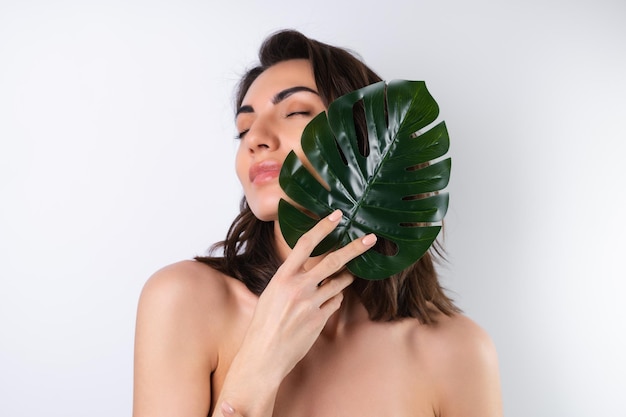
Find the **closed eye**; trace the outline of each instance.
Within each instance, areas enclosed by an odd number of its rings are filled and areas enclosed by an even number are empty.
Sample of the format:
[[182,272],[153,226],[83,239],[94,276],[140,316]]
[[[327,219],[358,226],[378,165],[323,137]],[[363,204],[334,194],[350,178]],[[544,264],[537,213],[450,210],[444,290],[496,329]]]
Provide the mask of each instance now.
[[296,115],[300,115],[309,116],[311,113],[308,111],[295,111],[297,112],[292,112],[287,114],[286,117],[290,117]]
[[249,128],[238,133],[234,138],[240,140],[244,138],[245,134],[249,131]]
[[[287,118],[300,115],[303,116],[311,116],[312,113],[309,111],[294,111],[294,112],[287,113],[285,117]],[[235,137],[235,139],[242,140],[247,133],[248,133],[249,129],[247,129],[240,131]]]

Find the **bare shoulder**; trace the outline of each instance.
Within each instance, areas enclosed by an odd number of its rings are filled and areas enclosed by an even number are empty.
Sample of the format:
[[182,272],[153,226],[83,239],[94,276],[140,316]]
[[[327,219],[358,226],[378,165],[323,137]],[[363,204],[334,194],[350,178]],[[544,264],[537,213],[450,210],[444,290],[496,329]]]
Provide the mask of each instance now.
[[228,328],[232,319],[238,315],[236,310],[244,308],[254,302],[255,296],[250,293],[243,283],[216,270],[205,264],[195,261],[183,261],[166,266],[154,273],[147,281],[140,296],[138,310],[138,321],[143,318],[150,321],[181,330],[185,329],[180,323],[186,324],[186,329],[198,335],[211,333],[215,335]]
[[434,325],[429,325],[422,328],[422,345],[427,353],[429,370],[438,392],[437,407],[442,417],[457,416],[467,416],[498,417],[502,415],[500,387],[497,353],[494,343],[486,331],[471,319],[461,314],[456,314],[450,317],[442,315]]
[[135,346],[134,416],[207,415],[210,407],[211,373],[216,369],[225,341],[229,340],[230,330],[238,314],[231,314],[246,299],[245,285],[197,261],[183,261],[160,269],[147,280],[139,300],[136,325]]
[[206,344],[213,339],[208,336],[218,333],[227,314],[228,300],[232,293],[230,281],[234,280],[203,264],[193,261],[183,261],[165,267],[154,273],[145,284],[139,300],[137,319],[137,344],[146,339],[153,341],[158,338],[165,340],[185,339],[187,343],[186,349],[204,346],[215,352],[215,346],[212,347]]
[[444,356],[447,360],[446,363],[457,360],[467,360],[471,358],[480,361],[491,361],[496,360],[496,352],[495,347],[491,338],[486,331],[470,318],[461,314],[456,314],[452,316],[441,315],[436,324],[425,326],[429,329],[424,333],[428,340],[428,345],[434,348],[431,354]]
[[228,295],[230,288],[227,277],[215,270],[203,264],[193,261],[182,261],[167,266],[157,271],[149,278],[144,286],[140,299],[140,303],[158,304],[163,308],[186,308],[198,301],[203,304],[209,303],[214,307],[218,307]]

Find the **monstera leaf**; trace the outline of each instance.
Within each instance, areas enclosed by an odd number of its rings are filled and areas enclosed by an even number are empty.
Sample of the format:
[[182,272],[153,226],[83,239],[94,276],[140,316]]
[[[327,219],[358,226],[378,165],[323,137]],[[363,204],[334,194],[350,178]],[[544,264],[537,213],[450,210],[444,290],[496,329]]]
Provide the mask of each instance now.
[[[279,221],[282,233],[289,245],[293,247],[300,236],[313,227],[320,218],[329,214],[335,209],[342,209],[343,217],[335,230],[317,246],[313,255],[317,255],[342,246],[370,232],[393,243],[394,253],[389,255],[378,252],[373,248],[348,263],[347,267],[356,276],[371,280],[383,279],[403,270],[419,259],[429,248],[439,233],[448,204],[448,194],[438,192],[448,185],[451,163],[450,159],[437,160],[449,150],[449,140],[445,124],[441,122],[427,131],[420,131],[434,122],[439,112],[437,104],[427,90],[424,82],[395,80],[388,83],[380,82],[355,91],[339,98],[330,104],[327,113],[321,112],[306,127],[302,136],[302,148],[310,164],[325,184],[318,181],[292,151],[282,166],[279,178],[280,185],[288,196],[302,208],[298,208],[283,200],[279,203]],[[355,116],[360,115],[367,132],[367,146],[359,148]]]

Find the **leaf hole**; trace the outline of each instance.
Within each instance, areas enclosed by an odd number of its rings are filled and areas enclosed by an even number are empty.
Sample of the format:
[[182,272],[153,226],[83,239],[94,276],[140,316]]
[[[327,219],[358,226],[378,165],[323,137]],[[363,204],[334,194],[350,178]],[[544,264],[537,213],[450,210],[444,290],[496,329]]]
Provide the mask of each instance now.
[[396,243],[383,237],[378,236],[376,244],[371,249],[383,255],[390,256],[395,256],[398,252],[398,247]]
[[[335,142],[337,149],[338,152],[345,166],[348,166],[347,158],[346,157],[338,142],[336,140]],[[329,187],[326,189],[330,189],[330,187]]]
[[402,227],[425,227],[432,226],[432,224],[431,223],[423,222],[404,222],[399,224]]
[[405,196],[401,199],[404,201],[408,201],[425,199],[425,198],[433,196],[438,194],[438,190],[434,192],[430,192],[413,195]]
[[368,137],[367,132],[367,124],[363,102],[362,100],[358,100],[353,106],[352,111],[358,150],[363,157],[369,156],[370,149]]
[[407,171],[412,172],[410,171],[414,171],[425,168],[429,166],[430,166],[430,162],[424,162],[419,164],[407,167],[406,170]]

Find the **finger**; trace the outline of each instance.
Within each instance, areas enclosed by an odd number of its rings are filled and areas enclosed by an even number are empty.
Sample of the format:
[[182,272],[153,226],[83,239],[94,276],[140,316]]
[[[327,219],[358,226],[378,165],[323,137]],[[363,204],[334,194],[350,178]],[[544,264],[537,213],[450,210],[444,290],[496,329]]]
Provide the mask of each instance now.
[[228,402],[224,401],[221,406],[222,414],[225,417],[244,417],[236,411]]
[[339,271],[351,260],[362,254],[372,247],[376,243],[377,237],[373,234],[369,234],[361,238],[354,240],[347,245],[325,256],[323,260],[310,270],[308,274],[313,278],[310,279],[317,279],[314,277],[327,277]]
[[339,309],[343,300],[343,294],[344,293],[340,292],[326,301],[320,306],[320,310],[324,313],[326,317],[330,317],[333,313]]
[[321,307],[321,306],[334,297],[339,294],[353,282],[355,277],[347,271],[344,271],[336,275],[325,279],[322,284],[318,287],[314,293],[314,302]]
[[285,268],[292,269],[292,268],[299,269],[310,256],[315,247],[329,234],[336,228],[342,218],[342,214],[341,210],[335,210],[328,216],[320,221],[311,229],[300,237],[292,251],[283,264]]

